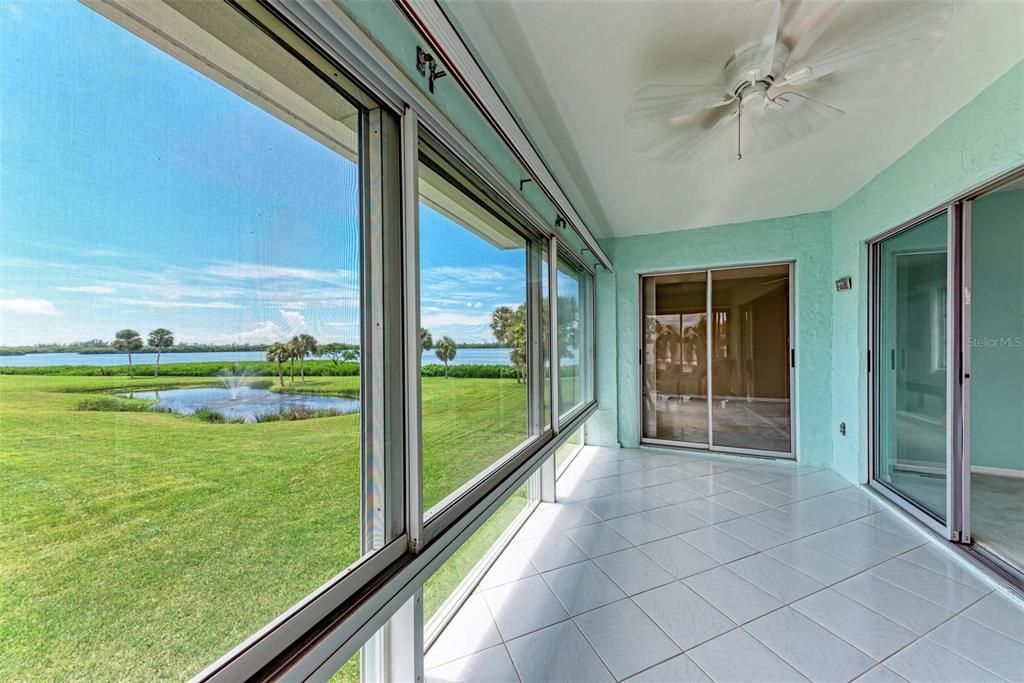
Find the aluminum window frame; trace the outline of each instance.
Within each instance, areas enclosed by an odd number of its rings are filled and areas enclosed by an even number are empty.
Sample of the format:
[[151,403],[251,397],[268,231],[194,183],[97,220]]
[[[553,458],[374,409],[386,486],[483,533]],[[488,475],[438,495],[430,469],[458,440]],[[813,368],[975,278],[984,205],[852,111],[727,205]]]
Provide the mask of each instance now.
[[[971,318],[970,297],[966,295],[971,285],[971,224],[973,202],[1001,186],[1024,178],[1024,165],[1016,165],[864,241],[868,263],[868,305],[866,325],[868,334],[867,393],[866,427],[868,439],[867,484],[886,499],[937,534],[950,541],[958,543],[969,553],[1015,585],[1024,585],[1024,572],[1010,564],[986,547],[973,544],[971,529],[970,488],[971,447],[970,440],[971,347]],[[947,386],[946,521],[941,520],[933,513],[877,478],[879,408],[878,404],[880,295],[880,245],[888,239],[943,214],[947,216],[947,368]]]
[[[593,269],[588,265],[557,236],[552,239],[549,269],[550,282],[549,289],[551,316],[551,332],[552,416],[553,424],[558,424],[558,433],[578,415],[596,403],[595,369],[596,365],[596,346],[594,335],[596,328],[596,275]],[[578,379],[581,383],[581,400],[564,412],[560,410],[559,402],[560,382],[560,358],[558,344],[558,305],[557,276],[559,263],[565,263],[575,270],[579,283],[579,302],[577,306],[580,327],[577,342],[579,362]]]
[[[534,336],[540,330],[533,321],[541,307],[540,289],[532,284],[531,252],[547,240],[510,206],[448,145],[427,127],[421,125],[418,130],[418,163],[426,163],[472,201],[488,211],[509,229],[524,240],[526,259],[524,288],[526,293],[527,323],[527,420],[524,440],[446,496],[432,507],[421,511],[423,543],[429,542],[484,497],[484,493],[531,455],[534,445],[554,433],[542,428],[537,430],[536,418],[543,403],[543,384],[530,383],[537,373],[530,366],[536,364],[540,356],[530,356],[530,349],[539,341]],[[422,472],[422,438],[409,445],[417,450]],[[419,267],[414,273],[406,272],[406,278],[419,280]],[[419,310],[419,295],[409,298]],[[418,244],[418,217],[415,229]]]
[[[568,432],[567,440],[575,433],[579,433],[579,440],[573,449],[565,458],[562,463],[555,463],[555,477],[556,481],[565,473],[573,461],[581,452],[585,445],[585,432],[586,426],[584,422],[575,432]],[[554,461],[554,455],[551,460]]]
[[231,75],[159,28],[159,19],[173,11],[205,32],[247,21],[292,56],[318,80],[357,108],[360,117],[358,134],[360,305],[360,342],[362,350],[360,437],[360,518],[364,523],[360,529],[361,557],[301,599],[195,675],[194,680],[227,680],[254,675],[338,604],[356,594],[402,555],[406,548],[403,487],[404,465],[400,445],[404,439],[402,415],[390,411],[391,395],[402,390],[403,378],[389,369],[386,361],[397,338],[385,331],[397,328],[395,316],[402,291],[382,278],[386,263],[396,257],[393,235],[399,219],[391,202],[397,177],[398,118],[396,113],[361,89],[344,70],[309,50],[306,41],[256,3],[212,5],[214,14],[203,16],[214,23],[200,22],[176,6],[152,5],[153,19],[134,4],[106,1],[89,5],[121,27],[167,53],[187,67],[203,73],[217,82]]
[[[405,553],[377,582],[361,595],[352,596],[310,634],[261,671],[259,676],[319,681],[326,681],[416,593],[427,579],[481,526],[500,505],[531,477],[568,435],[563,434],[537,448],[508,476],[485,494],[481,501],[425,545],[418,554]],[[596,405],[576,418],[568,428],[570,433],[592,415]]]
[[[417,218],[416,168],[419,138],[426,130],[468,166],[488,190],[511,208],[511,215],[536,234],[541,249],[557,250],[562,243],[548,223],[432,102],[340,7],[333,3],[297,3],[286,0],[229,0],[224,4],[251,21],[309,67],[343,85],[344,92],[357,92],[360,105],[368,103],[382,115],[362,124],[376,131],[362,139],[379,139],[368,153],[376,154],[382,167],[360,174],[380,183],[378,194],[363,193],[380,228],[365,237],[361,259],[370,265],[365,288],[364,309],[361,322],[366,370],[360,385],[369,384],[363,442],[372,434],[372,453],[384,452],[386,497],[382,510],[368,501],[360,503],[369,522],[363,543],[377,551],[351,565],[196,675],[195,681],[231,681],[245,678],[296,677],[326,680],[394,615],[407,615],[385,632],[402,644],[410,637],[417,641],[414,597],[425,580],[503,501],[534,474],[569,434],[557,434],[560,427],[572,433],[597,409],[594,400],[572,415],[553,421],[491,471],[483,472],[463,497],[426,534],[418,504],[421,495],[418,426],[419,380],[418,299],[413,277]],[[106,13],[121,14],[121,25],[139,21],[132,4],[123,0],[86,0]],[[143,38],[159,44],[159,28],[149,25]],[[386,272],[403,274],[395,279],[374,277]],[[412,657],[422,669],[422,648]],[[554,287],[548,294],[557,303]],[[597,255],[607,270],[612,266]],[[566,242],[568,256],[576,257]]]
[[540,503],[539,490],[540,471],[534,471],[524,485],[527,489],[527,504],[514,518],[455,588],[449,596],[430,619],[424,624],[423,650],[425,654],[472,594],[493,564],[498,560],[502,553],[512,542],[518,532],[526,522],[538,509]]
[[950,540],[958,540],[958,532],[951,495],[955,467],[952,448],[958,411],[952,397],[954,381],[958,383],[955,356],[958,350],[953,334],[947,334],[946,409],[946,480],[947,484],[946,519],[942,518],[878,478],[878,461],[880,450],[879,382],[881,377],[880,345],[881,341],[881,310],[882,246],[888,240],[942,216],[946,217],[947,268],[946,272],[947,294],[947,331],[959,317],[951,312],[957,297],[949,295],[957,290],[957,269],[953,267],[958,257],[956,222],[953,203],[947,203],[923,213],[868,240],[866,244],[869,251],[868,286],[869,307],[868,322],[869,379],[868,384],[869,413],[868,454],[868,485],[882,496],[932,530]]
[[[235,680],[257,676],[339,606],[375,582],[406,553],[403,443],[405,439],[403,414],[393,409],[406,381],[401,372],[390,369],[387,359],[395,356],[399,336],[388,331],[401,329],[401,282],[389,283],[380,276],[392,264],[399,263],[398,230],[401,221],[396,203],[398,182],[399,113],[364,89],[345,67],[324,57],[297,31],[260,3],[243,1],[200,5],[157,3],[142,5],[121,0],[88,0],[89,7],[194,70],[221,84],[233,75],[215,60],[211,60],[165,28],[165,23],[186,21],[197,26],[196,41],[218,40],[217,29],[251,24],[324,84],[359,110],[358,142],[360,283],[360,340],[362,351],[360,437],[360,507],[361,515],[360,544],[364,555],[298,601],[194,676],[193,680]],[[278,103],[262,101],[259,92],[227,88],[261,108]],[[292,124],[276,110],[270,114]]]

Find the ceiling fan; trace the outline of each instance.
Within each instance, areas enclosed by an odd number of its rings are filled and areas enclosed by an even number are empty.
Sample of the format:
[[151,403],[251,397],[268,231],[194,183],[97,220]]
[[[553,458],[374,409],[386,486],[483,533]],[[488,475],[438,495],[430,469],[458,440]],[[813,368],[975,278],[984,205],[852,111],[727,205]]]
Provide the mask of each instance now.
[[[952,13],[952,0],[849,2],[842,0],[759,0],[750,5],[751,27],[711,83],[699,84],[653,84],[638,90],[625,118],[637,141],[637,150],[660,162],[683,163],[735,125],[737,158],[742,159],[744,133],[753,133],[757,147],[766,154],[817,132],[845,114],[844,110],[808,95],[820,93],[839,100],[864,94],[864,87],[878,95],[927,61],[946,35]],[[686,56],[674,61],[679,71],[687,71]]]

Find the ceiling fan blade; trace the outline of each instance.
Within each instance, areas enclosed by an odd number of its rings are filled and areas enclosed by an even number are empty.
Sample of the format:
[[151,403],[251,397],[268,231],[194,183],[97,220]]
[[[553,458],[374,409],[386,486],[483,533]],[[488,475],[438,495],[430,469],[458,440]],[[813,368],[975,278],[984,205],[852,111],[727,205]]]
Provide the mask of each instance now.
[[789,61],[793,63],[799,62],[836,18],[845,4],[845,0],[827,0],[797,20],[800,7],[800,2],[793,2],[787,9],[792,9],[792,13],[788,15],[780,32],[780,41],[790,49]]
[[709,86],[671,85],[650,85],[638,91],[627,113],[627,123],[636,123],[665,121],[680,123],[687,118],[704,110],[716,108],[730,102],[733,98],[725,94],[724,86],[717,84]]
[[784,92],[767,101],[764,108],[755,119],[758,145],[762,152],[768,153],[809,136],[825,128],[828,124],[844,115],[845,111],[794,92]]
[[760,80],[772,72],[782,11],[782,0],[759,0],[753,6],[751,12],[751,25],[746,45],[756,47],[751,63],[755,65],[756,72],[747,73],[749,80],[754,81]]
[[737,106],[729,106],[703,112],[699,119],[680,125],[667,125],[647,140],[637,145],[637,151],[645,154],[654,160],[666,163],[680,163],[689,159],[715,139],[736,119]]
[[[804,58],[791,60],[782,78],[776,82],[776,86],[791,86],[807,84],[834,73],[846,75],[850,74],[896,76],[905,75],[928,60],[947,34],[952,12],[950,0],[925,0],[910,5],[865,3],[857,7],[857,11],[830,24]],[[889,15],[880,19],[878,15],[879,7]]]

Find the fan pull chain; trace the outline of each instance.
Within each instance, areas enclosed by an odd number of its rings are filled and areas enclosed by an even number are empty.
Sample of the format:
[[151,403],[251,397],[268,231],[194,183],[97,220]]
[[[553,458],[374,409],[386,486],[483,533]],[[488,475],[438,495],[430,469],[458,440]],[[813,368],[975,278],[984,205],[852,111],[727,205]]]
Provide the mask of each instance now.
[[742,160],[741,141],[741,134],[742,122],[741,118],[742,106],[742,101],[737,104],[737,160]]

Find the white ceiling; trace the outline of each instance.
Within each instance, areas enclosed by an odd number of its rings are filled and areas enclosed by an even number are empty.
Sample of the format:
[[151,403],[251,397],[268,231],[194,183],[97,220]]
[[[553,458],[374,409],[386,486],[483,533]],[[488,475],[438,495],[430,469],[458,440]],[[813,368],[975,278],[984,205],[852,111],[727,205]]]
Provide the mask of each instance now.
[[[954,0],[952,24],[945,40],[929,62],[895,92],[883,98],[829,101],[846,110],[846,116],[818,134],[767,155],[748,152],[740,162],[735,159],[735,141],[726,137],[718,147],[683,165],[664,165],[634,151],[624,115],[637,89],[651,82],[665,82],[658,68],[685,50],[717,58],[721,47],[706,39],[725,22],[747,27],[751,3],[747,0],[602,1],[588,0],[449,0],[447,6],[494,77],[565,190],[584,204],[576,208],[598,237],[645,234],[833,209],[1024,57],[1024,3],[1019,0]],[[876,5],[881,13],[892,0],[884,0]]]

